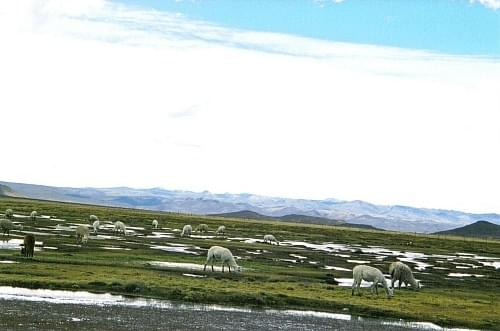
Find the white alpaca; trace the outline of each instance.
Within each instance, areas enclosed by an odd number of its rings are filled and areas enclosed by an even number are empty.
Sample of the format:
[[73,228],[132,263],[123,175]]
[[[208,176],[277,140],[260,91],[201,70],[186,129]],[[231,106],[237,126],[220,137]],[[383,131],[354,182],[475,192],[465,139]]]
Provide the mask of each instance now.
[[407,288],[409,283],[413,290],[419,290],[420,286],[420,282],[416,281],[409,266],[401,262],[392,262],[389,267],[389,273],[391,276],[391,287],[394,288],[394,282],[398,279],[398,289],[400,289],[402,283],[406,283],[405,284]]
[[277,244],[278,246],[279,244],[278,240],[274,237],[274,235],[269,234],[264,236],[264,242],[267,243],[272,244],[273,242]]
[[204,266],[204,272],[206,269],[207,264],[211,263],[212,271],[214,271],[213,267],[214,261],[221,261],[222,267],[222,272],[224,272],[224,267],[225,263],[229,268],[229,272],[231,272],[231,266],[236,272],[241,272],[241,267],[237,265],[234,257],[229,249],[219,246],[212,246],[209,250],[207,254],[207,258],[206,262]]
[[364,265],[359,265],[353,268],[353,277],[352,294],[353,296],[356,288],[359,294],[360,294],[359,290],[362,280],[372,282],[371,291],[373,294],[374,290],[378,296],[378,290],[377,285],[380,284],[384,287],[388,298],[393,295],[393,290],[387,286],[387,282],[384,276],[380,270],[376,268],[370,266]]
[[158,227],[158,222],[155,218],[152,222],[152,227],[155,229],[159,228]]
[[101,221],[97,220],[95,221],[94,221],[92,225],[93,227],[94,233],[97,233],[100,227],[100,222]]
[[197,227],[197,231],[200,232],[208,232],[208,225],[206,224],[201,224]]
[[32,211],[30,215],[30,217],[32,221],[36,221],[37,215],[37,211]]
[[89,230],[87,226],[79,225],[76,229],[76,239],[77,243],[79,243],[86,244],[88,240],[89,236]]
[[0,228],[2,231],[4,236],[6,233],[9,237],[10,235],[10,231],[13,230],[22,230],[22,225],[18,225],[14,224],[11,220],[7,219],[0,219]]
[[182,237],[186,236],[189,237],[191,236],[192,228],[192,226],[190,225],[185,225],[183,228],[183,229],[180,235]]
[[113,231],[118,234],[118,233],[122,232],[125,237],[126,233],[126,227],[124,223],[120,221],[116,221],[114,224],[114,229]]
[[99,221],[99,218],[95,215],[90,215],[89,217],[89,221],[92,222]]
[[217,234],[215,235],[224,235],[225,231],[225,227],[226,226],[222,225],[218,227],[215,233]]

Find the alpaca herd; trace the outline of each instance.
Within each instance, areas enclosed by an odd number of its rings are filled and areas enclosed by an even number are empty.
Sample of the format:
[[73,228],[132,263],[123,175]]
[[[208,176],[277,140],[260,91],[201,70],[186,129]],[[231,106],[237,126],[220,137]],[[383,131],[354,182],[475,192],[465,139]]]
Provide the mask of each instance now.
[[359,265],[353,268],[353,276],[352,295],[354,295],[356,291],[360,294],[359,289],[362,281],[372,282],[371,291],[376,293],[378,296],[378,285],[380,284],[385,290],[388,298],[393,296],[394,283],[398,280],[398,289],[400,289],[403,282],[406,286],[411,285],[411,289],[418,291],[420,288],[420,282],[416,281],[410,267],[401,262],[397,261],[398,262],[392,262],[389,267],[389,273],[391,277],[391,286],[389,287],[384,275],[379,269],[366,265]]
[[[351,290],[352,296],[357,292],[360,296],[360,288],[362,281],[371,282],[371,292],[378,294],[378,285],[382,286],[384,289],[388,298],[393,297],[394,285],[398,281],[398,289],[401,289],[401,284],[405,284],[406,287],[410,286],[414,290],[420,290],[420,283],[414,277],[410,267],[404,263],[399,262],[392,262],[389,266],[389,272],[391,280],[391,285],[389,286],[385,277],[381,270],[371,266],[365,265],[358,265],[353,268],[353,282]],[[223,273],[226,265],[229,272],[234,271],[239,272],[243,269],[237,263],[234,256],[229,249],[221,246],[211,246],[207,253],[207,257],[203,270],[206,271],[207,264],[211,266],[212,271],[214,271],[214,262],[220,262]],[[5,210],[5,218],[0,219],[0,228],[4,235],[10,236],[10,230],[22,230],[22,225],[14,224],[12,220],[14,216],[12,209]],[[32,234],[25,234],[20,254],[28,258],[32,258],[34,254],[35,238]],[[76,242],[83,245],[87,243],[90,235],[88,226],[84,225],[78,225],[75,230]],[[121,221],[116,221],[113,225],[113,231],[117,234],[121,234],[125,236],[127,232],[125,224]],[[92,226],[95,235],[100,228],[100,219],[95,215],[90,215],[89,220]],[[271,245],[279,245],[279,242],[273,234],[265,234],[262,242]],[[188,224],[181,229],[180,237],[190,237],[193,230],[192,226]],[[202,233],[209,231],[208,224],[199,224],[195,231]],[[215,230],[215,236],[224,236],[226,228],[223,224]],[[151,229],[158,229],[159,223],[155,218],[151,223]],[[29,217],[34,221],[37,219],[37,211],[32,211]]]

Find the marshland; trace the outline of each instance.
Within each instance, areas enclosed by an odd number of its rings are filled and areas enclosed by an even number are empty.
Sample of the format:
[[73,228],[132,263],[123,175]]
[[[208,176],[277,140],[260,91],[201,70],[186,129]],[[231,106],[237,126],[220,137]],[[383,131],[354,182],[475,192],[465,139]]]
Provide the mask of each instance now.
[[[0,294],[2,305],[9,297],[3,292],[13,288],[24,289],[68,290],[77,295],[87,292],[120,296],[127,299],[156,300],[173,305],[194,304],[218,305],[230,311],[236,307],[252,314],[263,314],[270,311],[284,312],[290,310],[323,312],[348,316],[353,320],[424,322],[441,326],[480,329],[500,329],[500,304],[497,297],[500,290],[500,241],[486,240],[294,223],[205,216],[1,197],[0,210],[13,209],[12,222],[23,226],[0,238]],[[394,296],[389,299],[383,294],[370,294],[367,282],[362,283],[361,295],[351,296],[352,268],[363,263],[380,269],[389,280],[388,267],[393,261],[401,261],[409,265],[422,286],[418,292],[408,288],[395,289]],[[242,271],[221,273],[220,264],[215,264],[215,271],[202,271],[210,246],[222,246],[230,249]],[[34,257],[29,259],[20,255],[24,234],[32,234],[36,237]],[[74,230],[80,225],[88,226],[90,230],[87,243],[77,243]],[[126,224],[126,236],[113,232],[116,220]],[[101,227],[94,233],[89,215],[97,215]],[[181,237],[182,227],[187,224],[193,225],[193,235]],[[271,232],[277,239],[280,245],[265,243],[263,237]],[[200,224],[208,225],[208,232],[195,231]],[[223,235],[214,233],[221,224],[226,227]],[[6,318],[2,318],[0,324],[11,326]],[[152,219],[158,220],[158,228],[153,228]],[[30,218],[31,212],[37,210],[37,218]],[[334,325],[330,319],[324,325]],[[150,309],[161,309],[154,305]]]

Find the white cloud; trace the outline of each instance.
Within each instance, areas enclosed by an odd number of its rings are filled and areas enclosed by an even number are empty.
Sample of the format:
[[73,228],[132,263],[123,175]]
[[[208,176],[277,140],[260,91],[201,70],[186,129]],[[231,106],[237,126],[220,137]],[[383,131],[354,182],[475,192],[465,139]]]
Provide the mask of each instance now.
[[315,3],[321,5],[319,6],[323,6],[327,3],[331,3],[338,4],[343,2],[346,0],[313,0],[314,2]]
[[172,118],[176,118],[191,117],[196,115],[199,111],[199,105],[192,105],[188,107],[177,112],[172,113],[171,116]]
[[500,0],[470,0],[470,4],[471,2],[473,4],[477,2],[483,5],[484,6],[495,10],[500,9]]
[[499,60],[454,56],[402,49],[328,42],[278,34],[236,30],[191,20],[179,15],[134,9],[101,1],[38,1],[34,2],[4,1],[0,3],[0,39],[4,40],[0,62],[0,107],[3,136],[2,152],[10,161],[1,163],[2,180],[60,185],[87,186],[126,185],[140,187],[161,186],[178,189],[224,191],[311,198],[333,197],[477,211],[500,211],[497,199],[500,137]]

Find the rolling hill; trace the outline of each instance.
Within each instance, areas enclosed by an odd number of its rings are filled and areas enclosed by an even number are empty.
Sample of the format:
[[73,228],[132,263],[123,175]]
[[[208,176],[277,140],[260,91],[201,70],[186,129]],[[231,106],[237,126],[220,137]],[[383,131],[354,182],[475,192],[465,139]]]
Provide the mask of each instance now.
[[484,221],[479,221],[472,224],[467,225],[463,227],[457,228],[451,230],[436,232],[436,234],[452,235],[472,237],[476,237],[495,238],[500,239],[500,225],[497,225],[490,222]]

